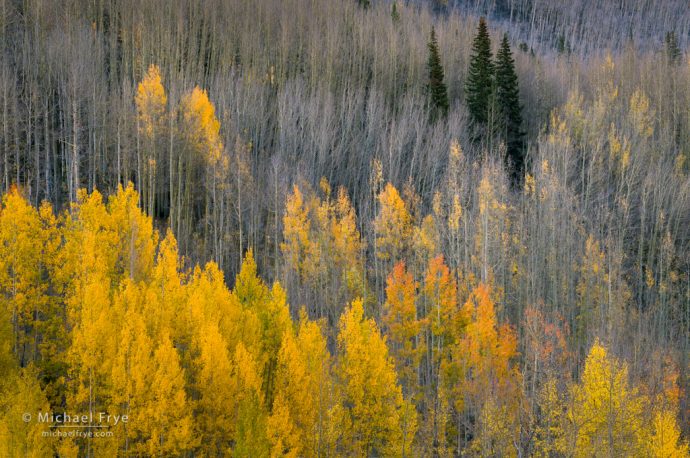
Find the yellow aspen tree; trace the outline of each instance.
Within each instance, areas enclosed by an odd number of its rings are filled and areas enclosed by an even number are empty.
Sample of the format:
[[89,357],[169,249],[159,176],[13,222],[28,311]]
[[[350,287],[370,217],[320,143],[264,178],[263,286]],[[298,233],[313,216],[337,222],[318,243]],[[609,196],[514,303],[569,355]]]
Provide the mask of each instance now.
[[440,234],[434,216],[428,214],[418,226],[414,226],[413,231],[413,241],[412,245],[417,261],[417,265],[421,271],[427,264],[430,259],[439,253],[440,249]]
[[75,295],[82,283],[82,279],[97,267],[102,270],[108,285],[119,283],[120,277],[115,275],[115,267],[117,256],[115,248],[116,240],[110,228],[110,219],[103,201],[102,195],[97,191],[89,194],[84,190],[80,190],[77,194],[77,201],[70,204],[70,212],[64,214],[61,223],[61,235],[65,240],[59,252],[59,267],[54,274],[55,282],[60,293],[68,297]]
[[208,322],[199,332],[196,338],[199,356],[195,362],[196,366],[197,378],[195,389],[199,395],[196,404],[195,419],[200,437],[201,451],[209,456],[220,456],[227,453],[230,448],[230,438],[233,437],[236,418],[232,415],[236,412],[235,397],[236,393],[232,391],[231,381],[232,365],[226,343],[222,337],[216,325]]
[[[104,409],[110,394],[109,382],[115,351],[115,338],[118,332],[117,327],[120,321],[111,315],[112,301],[108,280],[104,273],[106,269],[94,263],[91,271],[78,281],[75,295],[68,298],[67,306],[70,310],[69,316],[73,327],[71,345],[67,353],[67,360],[69,364],[69,373],[70,387],[67,398],[67,405],[70,411],[81,414],[92,415]],[[90,453],[95,441],[87,439],[79,440],[85,453]],[[93,239],[87,239],[83,247],[86,252],[94,252]]]
[[388,337],[388,344],[395,361],[397,374],[399,375],[403,391],[408,397],[415,395],[418,384],[418,377],[417,373],[424,351],[424,341],[421,335],[422,324],[417,315],[417,284],[412,275],[406,269],[404,261],[400,261],[395,266],[387,278],[386,289],[386,301],[383,307],[382,321]]
[[457,309],[457,286],[445,262],[443,255],[439,255],[429,260],[425,276],[423,289],[426,305],[426,317],[429,323],[434,343],[433,351],[440,357],[444,344],[450,346],[456,333],[456,323],[458,316]]
[[[197,267],[192,274],[190,281],[186,286],[188,297],[185,311],[183,316],[188,317],[183,341],[189,344],[191,337],[196,333],[196,329],[203,327],[206,323],[215,323],[228,346],[228,351],[233,351],[238,342],[242,342],[249,348],[259,350],[261,331],[260,324],[254,312],[243,306],[236,294],[230,291],[225,284],[223,273],[214,262],[210,262],[202,269]],[[260,291],[258,296],[263,298],[266,293],[265,288],[256,276],[248,275],[246,268],[236,281],[236,289],[246,302],[253,295],[252,288],[258,288],[254,292]],[[241,276],[242,280],[238,281]]]
[[269,290],[264,283],[258,276],[256,263],[254,259],[253,250],[250,248],[245,255],[243,261],[240,271],[236,278],[233,293],[244,308],[256,308],[260,304],[267,300],[269,294]]
[[155,251],[158,244],[158,233],[154,230],[152,217],[145,214],[138,206],[139,196],[130,182],[126,188],[119,185],[117,192],[109,197],[107,207],[109,225],[108,229],[114,238],[116,254],[117,257],[114,266],[117,275],[130,278],[136,281],[147,281],[151,278],[155,257]]
[[498,182],[495,176],[496,171],[486,168],[484,172],[477,191],[479,204],[479,215],[476,228],[474,261],[480,266],[479,279],[486,284],[492,284],[495,274],[494,267],[501,266],[504,260],[495,258],[502,252],[501,248],[505,246],[506,240],[504,236],[507,232],[509,222],[506,216],[508,209],[507,204],[501,201],[497,194],[494,183]]
[[182,340],[187,333],[186,325],[190,324],[188,319],[180,319],[185,316],[187,300],[187,292],[185,286],[186,276],[182,272],[182,263],[178,251],[177,241],[169,229],[165,237],[158,246],[158,251],[150,285],[152,292],[158,299],[154,301],[159,310],[152,310],[149,318],[154,335],[158,335],[163,329],[168,329],[174,341]]
[[576,317],[575,340],[581,342],[587,342],[586,332],[606,332],[606,314],[608,299],[608,276],[606,270],[605,256],[598,243],[591,235],[586,241],[580,269],[580,278],[577,286],[578,300],[578,313]]
[[477,456],[487,457],[494,456],[504,457],[509,458],[518,457],[518,449],[516,445],[516,426],[513,421],[514,416],[508,410],[508,405],[490,397],[482,406],[477,420],[478,428],[469,448]]
[[342,316],[339,324],[338,345],[338,377],[341,394],[341,403],[340,416],[337,420],[341,426],[340,450],[342,454],[359,456],[380,455],[389,455],[403,456],[411,454],[411,442],[414,432],[410,431],[403,431],[403,425],[412,426],[415,421],[405,421],[403,413],[413,414],[410,409],[406,409],[401,390],[397,381],[393,363],[388,353],[385,341],[373,320],[364,318],[362,300],[355,300]]
[[298,332],[296,336],[289,330],[284,333],[277,364],[275,398],[273,410],[268,424],[273,453],[284,453],[310,457],[322,455],[326,452],[328,411],[333,402],[330,356],[326,344],[326,340],[318,323],[307,320],[306,313],[302,311]]
[[[122,322],[122,328],[119,334],[117,351],[111,372],[112,394],[110,399],[111,411],[119,415],[126,415],[129,422],[116,425],[112,428],[117,443],[117,449],[123,454],[143,453],[148,450],[144,439],[149,436],[153,419],[149,415],[148,405],[153,363],[151,355],[152,341],[146,329],[146,324],[141,312],[142,300],[142,291],[133,282],[127,282],[115,301],[124,313],[119,318]],[[100,453],[107,453],[106,450],[99,450]],[[111,449],[109,453],[118,453]],[[99,440],[97,445],[103,442]]]
[[[100,194],[95,191],[89,196],[83,189],[77,193],[78,201],[72,204],[71,213],[65,215],[61,232],[65,242],[58,254],[59,266],[54,272],[56,288],[64,296],[68,324],[71,329],[70,345],[66,352],[64,361],[68,365],[65,392],[66,406],[69,411],[80,414],[93,414],[106,408],[110,392],[108,388],[115,351],[114,345],[118,335],[118,326],[120,321],[111,317],[111,285],[116,282],[115,266],[117,257],[116,239],[109,227],[109,216]],[[74,449],[86,454],[92,453],[95,441],[88,438],[81,438],[70,441]]]
[[558,383],[554,377],[549,377],[540,389],[536,402],[540,413],[538,422],[535,427],[534,440],[534,457],[547,458],[553,456],[558,456],[567,453],[566,445],[567,441],[566,435],[567,423],[565,405],[565,401],[559,394]]
[[233,361],[233,370],[231,374],[231,386],[235,394],[234,398],[237,406],[235,413],[236,426],[232,456],[249,458],[259,456],[267,456],[269,452],[269,442],[267,437],[266,414],[262,392],[262,380],[255,360],[241,342],[235,349]]
[[142,205],[148,214],[153,214],[158,183],[163,178],[157,176],[159,157],[164,147],[161,143],[165,137],[167,96],[163,86],[159,68],[155,65],[151,65],[147,73],[137,87],[135,102],[137,113],[137,129],[139,134],[138,139],[143,140],[143,147],[138,144],[137,153],[137,186],[142,194]]
[[193,448],[197,444],[193,435],[192,414],[189,401],[185,392],[185,380],[184,371],[179,362],[179,356],[168,335],[164,333],[159,339],[153,357],[146,408],[142,410],[142,417],[150,419],[150,428],[145,436],[146,440],[146,454],[167,456],[180,454]]
[[439,222],[439,226],[444,225],[440,223],[442,215],[446,216],[445,225],[447,229],[445,234],[449,250],[448,254],[450,266],[456,269],[467,269],[467,251],[468,223],[467,218],[463,219],[463,209],[461,198],[463,191],[463,184],[462,174],[467,166],[467,161],[458,141],[453,139],[450,144],[447,170],[446,187],[443,194],[439,192],[436,200],[434,213]]
[[[3,379],[0,383],[0,456],[8,458],[39,458],[54,455],[57,442],[55,438],[42,436],[43,431],[49,430],[48,425],[40,423],[37,419],[38,413],[52,411],[38,380],[38,371],[31,365],[20,370],[15,367],[12,371],[3,373]],[[31,415],[28,422],[23,416],[27,414]]]
[[153,136],[160,127],[162,118],[164,117],[167,101],[167,97],[163,86],[159,67],[155,65],[150,65],[147,73],[137,87],[137,92],[135,96],[135,103],[139,117],[140,129],[148,136]]
[[[46,395],[51,403],[60,396],[59,392],[62,386],[60,378],[65,373],[64,355],[68,346],[68,332],[64,325],[67,317],[61,298],[56,292],[56,287],[53,277],[58,268],[59,256],[62,240],[57,220],[49,203],[43,202],[39,208],[39,216],[41,223],[41,231],[36,235],[35,240],[41,240],[42,250],[40,259],[41,265],[46,269],[42,283],[49,290],[44,292],[42,301],[37,301],[36,305],[42,305],[42,318],[38,323],[38,330],[42,341],[37,345],[42,359],[36,363],[42,375],[42,379],[47,382],[45,387]],[[49,293],[50,289],[55,292]]]
[[306,269],[305,260],[312,250],[312,243],[310,239],[311,223],[309,216],[309,212],[304,200],[304,196],[297,185],[294,185],[292,193],[287,196],[285,214],[283,218],[283,236],[284,242],[280,243],[281,250],[286,261],[288,269],[296,273],[298,280],[303,281]]
[[362,239],[357,228],[356,215],[345,188],[339,187],[335,207],[335,216],[333,220],[331,231],[335,247],[335,263],[340,269],[343,281],[347,290],[347,296],[344,302],[348,302],[356,296],[364,296],[366,290],[363,254],[365,249],[365,243]]
[[44,249],[47,239],[39,214],[20,194],[17,188],[13,187],[8,193],[3,196],[0,208],[0,289],[5,293],[0,296],[0,304],[11,319],[13,330],[12,352],[22,366],[39,359],[39,341],[37,334],[42,325],[38,321],[38,317],[47,314],[50,300],[47,294],[48,283],[43,281],[46,264]]
[[[324,452],[325,445],[329,440],[326,424],[329,410],[332,406],[335,395],[333,386],[332,365],[331,356],[328,350],[326,338],[321,326],[315,322],[308,320],[305,311],[302,309],[297,337],[297,344],[305,362],[307,391],[312,394],[304,403],[305,397],[301,397],[303,401],[296,417],[305,434],[303,442],[305,453],[312,456],[321,456]],[[291,386],[293,402],[298,402],[299,393]],[[290,384],[289,376],[282,377],[283,384]],[[284,356],[284,365],[287,366],[287,356]]]
[[282,394],[278,394],[275,398],[271,415],[267,418],[267,436],[271,447],[270,454],[271,457],[291,457],[295,458],[300,456],[301,450],[300,435],[291,416],[289,408]]
[[397,190],[391,183],[387,183],[384,188],[378,196],[379,205],[379,212],[374,222],[376,234],[376,254],[378,258],[384,261],[396,262],[404,258],[407,253],[413,228],[412,223],[412,218]]
[[636,136],[635,140],[644,142],[652,136],[654,132],[656,111],[650,107],[650,101],[644,91],[638,88],[632,94],[629,101],[629,121],[632,125]]
[[[191,229],[193,212],[203,213],[207,222],[204,226],[204,240],[220,240],[222,226],[221,203],[227,192],[227,179],[229,167],[229,158],[225,151],[220,135],[220,122],[215,115],[215,108],[209,99],[207,92],[197,87],[182,98],[180,108],[186,141],[192,151],[192,156],[180,171],[186,173],[185,177],[179,176],[177,192],[183,195],[187,214],[185,220],[186,229],[182,235],[179,226],[176,232],[179,237],[187,236],[186,231]],[[221,261],[222,253],[214,252],[215,247],[211,247],[211,253],[216,261]],[[201,196],[200,191],[194,187],[204,188],[206,192],[201,198],[195,198],[194,195]],[[199,175],[203,175],[203,182],[197,182]]]
[[216,117],[215,112],[215,108],[209,99],[206,91],[196,86],[190,93],[183,97],[181,102],[183,119],[195,144],[203,154],[203,157],[208,164],[227,167],[227,162],[224,162],[222,156],[223,146],[220,137],[220,122]]
[[292,330],[292,323],[289,312],[286,295],[280,283],[276,282],[271,289],[268,299],[253,311],[259,319],[261,327],[261,355],[260,360],[262,367],[263,394],[266,405],[271,408],[275,389],[276,366],[282,338],[285,333]]
[[256,362],[261,369],[263,384],[263,396],[267,406],[271,406],[273,398],[273,388],[275,380],[275,364],[283,333],[292,326],[285,292],[279,283],[275,283],[270,291],[258,276],[252,250],[250,249],[247,253],[235,282],[235,287],[233,293],[238,299],[244,310],[257,318],[259,325],[259,341],[251,349]]
[[573,450],[576,457],[606,456],[641,456],[645,454],[644,444],[648,441],[639,436],[643,428],[643,412],[645,408],[645,399],[629,384],[627,365],[609,356],[606,349],[597,341],[592,345],[586,360],[580,383],[573,386],[571,392],[572,399],[568,412],[568,419],[574,432],[572,442],[568,444],[568,449]]
[[[303,449],[306,444],[306,432],[302,429],[309,426],[302,424],[303,416],[316,413],[313,409],[312,397],[317,394],[310,391],[307,369],[303,354],[298,347],[295,337],[289,329],[284,334],[278,356],[276,371],[276,385],[275,398],[271,414],[267,421],[267,432],[271,447],[271,456],[302,456],[306,453]],[[305,408],[304,404],[309,404]]]
[[651,427],[651,434],[648,441],[648,447],[647,456],[655,458],[682,458],[690,455],[689,447],[687,442],[681,439],[681,432],[677,422],[675,413],[667,409],[661,409],[654,414],[653,421]]

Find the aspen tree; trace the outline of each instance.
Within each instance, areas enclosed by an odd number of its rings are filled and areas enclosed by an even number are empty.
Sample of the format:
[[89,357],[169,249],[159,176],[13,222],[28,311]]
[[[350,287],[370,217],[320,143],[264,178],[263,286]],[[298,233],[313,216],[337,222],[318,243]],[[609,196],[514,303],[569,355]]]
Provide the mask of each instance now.
[[192,414],[189,401],[185,392],[185,379],[184,370],[180,365],[178,354],[168,335],[164,333],[159,337],[157,346],[152,356],[153,360],[149,382],[149,390],[145,396],[146,408],[141,411],[150,422],[150,428],[145,436],[146,440],[146,452],[152,455],[170,455],[179,454],[191,449],[196,445],[192,425]]
[[648,444],[648,456],[656,458],[666,457],[669,458],[677,458],[686,457],[690,454],[687,442],[682,440],[681,436],[681,432],[677,422],[675,414],[671,411],[664,409],[655,413],[653,419],[651,435]]
[[327,431],[329,419],[329,410],[335,402],[331,376],[331,360],[320,326],[306,317],[306,312],[302,310],[296,336],[290,329],[285,331],[278,356],[276,375],[276,392],[273,410],[268,424],[273,453],[294,454],[301,456],[321,456],[327,449],[328,438]]
[[609,356],[607,351],[597,340],[592,346],[587,357],[580,383],[572,387],[572,400],[567,416],[575,432],[572,443],[567,444],[568,449],[574,451],[576,457],[595,456],[632,456],[644,454],[644,444],[647,440],[639,435],[643,430],[643,421],[644,399],[629,382],[627,365]]
[[137,187],[142,193],[142,206],[150,216],[159,209],[160,204],[157,200],[157,192],[163,177],[158,175],[158,171],[161,170],[161,159],[164,146],[162,142],[165,138],[167,97],[162,83],[159,66],[151,65],[143,79],[138,85],[135,97],[135,103],[137,111],[137,127],[139,139],[145,146],[137,148]]
[[280,243],[281,250],[286,261],[288,268],[295,272],[299,280],[304,279],[305,259],[312,250],[310,236],[311,223],[306,206],[303,195],[298,186],[295,185],[291,194],[288,195],[285,208],[285,214],[283,218],[283,234],[284,242]]
[[374,454],[397,455],[403,454],[403,450],[409,450],[412,434],[403,435],[403,413],[413,413],[406,409],[400,387],[397,382],[393,363],[389,357],[385,342],[373,320],[363,318],[362,300],[355,300],[349,309],[344,312],[339,325],[338,344],[339,351],[338,366],[338,378],[342,397],[340,413],[342,417],[335,419],[342,425],[340,445],[344,454],[365,455]]
[[233,397],[236,403],[234,444],[232,448],[234,456],[250,458],[256,456],[264,456],[268,455],[270,447],[267,436],[266,417],[262,392],[262,382],[260,373],[254,359],[240,342],[235,349],[233,360],[233,370],[231,374],[231,386],[235,393]]
[[[5,372],[0,387],[0,453],[3,457],[12,458],[36,457],[37,458],[54,455],[57,442],[53,437],[43,437],[42,432],[48,427],[37,420],[37,414],[51,411],[50,406],[40,386],[36,369],[32,365],[22,369],[14,368],[9,372]],[[26,421],[23,416],[31,414],[30,420]]]
[[3,196],[0,208],[0,289],[5,293],[0,296],[0,304],[12,322],[12,352],[22,367],[33,361],[43,366],[42,357],[46,359],[57,356],[56,352],[61,344],[63,332],[58,328],[60,315],[54,299],[49,296],[48,291],[50,283],[46,278],[55,256],[57,235],[55,231],[55,220],[49,206],[42,206],[40,212],[33,208],[20,194],[15,186]]
[[186,277],[182,271],[182,262],[178,250],[177,241],[169,229],[158,247],[155,264],[152,274],[152,280],[150,287],[157,298],[155,303],[159,306],[159,310],[151,311],[153,316],[149,318],[152,323],[153,335],[157,335],[164,329],[169,329],[174,341],[179,341],[189,332],[184,324],[188,324],[188,320],[180,319],[186,312],[187,293],[184,282]]
[[210,456],[226,454],[230,447],[230,438],[234,435],[236,418],[232,415],[235,411],[235,397],[237,393],[233,392],[230,379],[232,372],[231,361],[227,346],[216,325],[208,322],[204,327],[200,329],[196,337],[198,349],[198,359],[194,362],[197,366],[197,380],[195,388],[199,398],[196,403],[195,412],[195,420],[201,436],[201,450]]
[[374,224],[376,232],[377,250],[376,254],[379,259],[393,263],[403,259],[406,256],[412,233],[412,218],[397,190],[392,184],[388,183],[378,196],[380,207],[379,212],[375,220]]
[[417,284],[410,273],[406,270],[404,262],[400,261],[391,272],[387,279],[386,288],[386,301],[383,307],[383,313],[382,320],[389,339],[388,340],[390,351],[395,360],[397,372],[404,392],[408,397],[416,393],[418,382],[418,371],[424,351],[424,342],[421,334],[422,322],[418,317],[417,310]]
[[124,313],[117,318],[122,321],[122,328],[119,333],[118,346],[110,377],[112,385],[111,407],[113,412],[121,416],[126,415],[130,421],[116,425],[110,425],[118,442],[118,449],[123,453],[143,453],[147,451],[145,440],[151,433],[152,413],[147,404],[149,392],[152,388],[151,381],[153,363],[151,349],[154,344],[149,336],[141,309],[142,303],[142,291],[134,284],[129,282],[115,300]]
[[117,192],[109,197],[106,208],[109,216],[107,231],[112,232],[116,240],[114,248],[116,252],[117,260],[113,266],[116,270],[116,274],[138,281],[150,279],[153,268],[156,247],[158,243],[158,233],[154,230],[152,217],[145,214],[138,206],[138,195],[131,182],[126,187],[118,186]]

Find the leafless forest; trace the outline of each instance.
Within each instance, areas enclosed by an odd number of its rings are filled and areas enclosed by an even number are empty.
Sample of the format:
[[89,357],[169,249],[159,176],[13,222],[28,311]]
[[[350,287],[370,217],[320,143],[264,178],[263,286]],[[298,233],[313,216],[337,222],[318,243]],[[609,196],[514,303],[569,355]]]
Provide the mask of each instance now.
[[[396,367],[404,398],[414,402],[419,419],[410,456],[474,453],[485,456],[573,456],[560,449],[537,453],[549,384],[564,389],[582,378],[588,352],[597,341],[627,367],[626,379],[651,401],[674,387],[675,417],[685,441],[690,433],[690,11],[687,0],[557,0],[438,0],[427,2],[339,0],[178,0],[0,0],[0,191],[17,192],[37,209],[45,200],[69,221],[70,202],[85,202],[80,189],[109,196],[132,182],[140,207],[162,237],[169,228],[177,240],[182,272],[214,260],[231,289],[250,249],[262,280],[283,285],[291,318],[298,321],[302,308],[309,319],[320,320],[329,353],[339,354],[339,324],[355,299],[388,338],[392,357],[416,368],[407,380],[403,363]],[[489,434],[484,403],[447,406],[435,353],[445,355],[433,324],[424,332],[423,317],[433,316],[434,302],[426,286],[439,255],[453,282],[457,309],[485,285],[495,306],[497,323],[513,329],[517,344],[510,366],[519,372],[520,405],[512,408],[509,444],[501,450],[497,432],[488,449],[472,441]],[[518,79],[526,158],[524,174],[515,184],[504,160],[505,144],[473,137],[465,87],[479,16],[486,16],[494,55],[505,32],[508,36]],[[425,355],[401,360],[389,314],[391,278],[401,264],[419,286],[414,304],[421,326],[409,339]],[[449,103],[447,116],[429,117],[427,61],[431,28],[435,30]],[[219,123],[219,137],[210,144],[190,119],[195,86],[206,92]],[[148,113],[137,97],[153,65],[165,90],[160,112]],[[12,268],[2,262],[1,301],[13,303]],[[346,452],[334,445],[335,454],[397,455],[381,446]],[[69,395],[50,395],[51,380],[37,376],[53,408]],[[42,357],[27,356],[14,345],[14,356],[22,368]],[[15,338],[34,327],[12,316]],[[438,411],[448,408],[446,433],[439,428]],[[267,390],[262,399],[267,417],[272,411]],[[174,451],[194,457],[199,445]],[[295,456],[327,456],[304,449]],[[640,450],[616,456],[645,456]],[[63,294],[49,286],[46,295]],[[339,245],[343,231],[350,237]]]

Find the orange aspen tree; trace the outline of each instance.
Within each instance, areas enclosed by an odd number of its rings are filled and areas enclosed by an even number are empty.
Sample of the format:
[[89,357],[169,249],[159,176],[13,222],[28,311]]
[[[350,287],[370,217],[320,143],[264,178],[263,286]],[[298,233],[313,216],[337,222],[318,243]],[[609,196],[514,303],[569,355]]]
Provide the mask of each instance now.
[[418,371],[424,351],[424,340],[421,334],[422,324],[417,315],[417,284],[410,273],[406,270],[404,261],[400,261],[395,266],[387,278],[386,289],[386,302],[384,303],[382,321],[388,337],[388,344],[395,361],[397,374],[399,375],[404,394],[408,397],[415,396],[418,385]]
[[428,415],[424,427],[429,430],[424,434],[430,437],[433,442],[436,453],[444,454],[446,445],[446,430],[448,419],[449,400],[442,388],[443,384],[443,367],[447,356],[448,350],[457,336],[458,321],[457,286],[441,254],[429,260],[424,280],[422,299],[422,313],[425,332],[426,362],[426,373],[425,377],[427,381],[425,397]]
[[472,446],[487,454],[511,455],[517,453],[513,445],[517,439],[513,435],[519,432],[515,424],[520,398],[520,375],[517,368],[513,365],[513,360],[517,355],[517,340],[514,332],[508,325],[498,326],[494,306],[488,289],[483,285],[479,285],[471,294],[462,309],[462,315],[465,325],[461,337],[453,347],[450,366],[459,377],[458,381],[450,390],[455,410],[458,414],[479,418],[474,427],[475,442]]

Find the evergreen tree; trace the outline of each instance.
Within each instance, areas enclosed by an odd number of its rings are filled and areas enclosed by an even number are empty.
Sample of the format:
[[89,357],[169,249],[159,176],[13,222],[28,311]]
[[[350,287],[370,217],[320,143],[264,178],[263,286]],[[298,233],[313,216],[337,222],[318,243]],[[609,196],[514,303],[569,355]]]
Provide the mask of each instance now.
[[358,3],[362,8],[367,9],[370,7],[370,0],[358,0]]
[[681,55],[681,51],[677,39],[675,32],[671,31],[666,33],[665,37],[665,41],[666,51],[668,58],[670,64],[675,64],[679,62]]
[[397,3],[395,0],[392,5],[391,14],[392,21],[395,23],[399,21],[400,19],[399,13],[397,7]]
[[496,67],[495,71],[496,87],[495,98],[498,112],[500,133],[507,147],[507,155],[511,162],[514,178],[519,179],[524,165],[523,137],[524,133],[521,129],[522,122],[521,109],[519,98],[518,80],[514,65],[514,61],[508,40],[507,34],[504,34],[501,45],[496,57]]
[[427,66],[429,74],[429,82],[427,86],[432,110],[432,118],[436,119],[439,114],[443,116],[447,115],[449,105],[447,89],[444,83],[444,72],[441,64],[435,30],[432,26],[430,40],[428,44],[429,56]]
[[478,31],[473,43],[469,69],[465,87],[468,108],[470,113],[471,123],[475,126],[486,125],[489,119],[489,113],[491,104],[494,70],[494,66],[492,60],[491,43],[485,18],[481,17],[479,22]]

